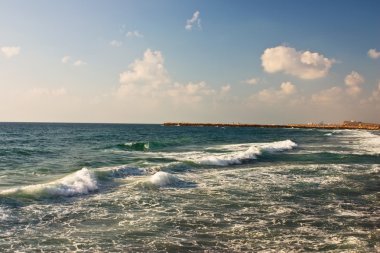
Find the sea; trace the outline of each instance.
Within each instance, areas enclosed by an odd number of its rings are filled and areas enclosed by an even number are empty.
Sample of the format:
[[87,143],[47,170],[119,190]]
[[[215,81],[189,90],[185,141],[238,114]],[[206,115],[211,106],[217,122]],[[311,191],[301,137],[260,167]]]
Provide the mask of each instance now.
[[236,127],[190,127],[132,124],[73,124],[51,123],[0,123],[0,252],[380,252],[380,132],[363,130],[284,129]]

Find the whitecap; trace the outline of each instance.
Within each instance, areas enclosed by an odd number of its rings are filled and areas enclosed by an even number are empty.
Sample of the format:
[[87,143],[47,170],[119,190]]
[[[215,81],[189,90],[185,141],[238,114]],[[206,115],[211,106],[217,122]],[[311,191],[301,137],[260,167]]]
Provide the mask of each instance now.
[[9,214],[6,210],[1,207],[0,208],[0,221],[4,221],[4,220],[8,219],[9,215]]
[[169,173],[161,171],[157,172],[149,178],[149,181],[153,184],[160,187],[168,186],[177,184],[180,180],[175,176]]
[[242,150],[248,144],[228,145],[223,146],[223,148],[228,149],[234,149],[235,148],[239,150],[226,153],[218,154],[212,154],[212,155],[205,153],[201,155],[197,155],[186,158],[199,164],[210,165],[225,166],[238,164],[242,164],[244,161],[249,160],[257,159],[257,156],[262,155],[263,152],[271,153],[284,151],[292,149],[298,145],[290,140],[283,140],[285,141],[280,141],[268,143],[254,143],[249,145],[248,149]]
[[370,154],[380,154],[380,136],[370,132],[369,131],[351,130],[352,131],[347,131],[345,132],[346,136],[354,137],[354,142],[353,142],[355,149],[356,149],[365,153]]
[[36,196],[34,197],[43,196],[72,196],[76,195],[87,194],[98,189],[97,181],[94,175],[91,171],[86,168],[82,168],[82,169],[66,176],[62,178],[51,182],[40,184],[24,186],[1,191],[0,195],[19,195]]

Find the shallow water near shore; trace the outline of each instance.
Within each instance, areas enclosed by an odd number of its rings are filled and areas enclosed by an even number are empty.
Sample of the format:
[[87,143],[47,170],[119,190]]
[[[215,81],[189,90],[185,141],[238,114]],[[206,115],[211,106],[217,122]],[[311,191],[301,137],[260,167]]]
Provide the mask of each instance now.
[[380,200],[380,135],[379,131],[208,127],[166,127],[157,125],[0,123],[0,252],[66,251],[159,252],[241,252],[318,251],[341,252],[375,252],[380,250]]

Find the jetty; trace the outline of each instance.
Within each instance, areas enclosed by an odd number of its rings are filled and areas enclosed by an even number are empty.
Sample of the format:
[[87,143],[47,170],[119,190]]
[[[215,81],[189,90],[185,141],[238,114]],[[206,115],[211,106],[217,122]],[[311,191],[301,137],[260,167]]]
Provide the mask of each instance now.
[[242,127],[265,128],[301,128],[324,129],[352,129],[375,130],[380,130],[380,124],[372,123],[368,123],[353,121],[344,121],[343,123],[337,124],[314,123],[300,124],[256,124],[234,123],[200,123],[178,122],[166,122],[162,124],[165,126],[172,126],[193,127]]

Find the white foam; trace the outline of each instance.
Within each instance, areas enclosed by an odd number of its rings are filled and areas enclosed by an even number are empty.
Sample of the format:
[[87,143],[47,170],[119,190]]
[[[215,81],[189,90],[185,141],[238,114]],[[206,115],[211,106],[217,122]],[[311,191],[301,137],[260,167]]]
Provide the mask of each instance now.
[[19,194],[36,195],[59,196],[70,196],[82,194],[88,194],[89,192],[97,190],[98,188],[96,179],[93,173],[86,168],[82,168],[82,169],[66,176],[66,177],[50,182],[42,184],[24,186],[6,190],[0,192],[0,195],[8,195]]
[[126,146],[132,148],[139,145],[143,144],[144,151],[145,150],[149,150],[150,146],[149,142],[145,143],[141,142],[128,142],[123,144]]
[[269,143],[262,144],[261,143],[260,148],[262,151],[271,152],[277,152],[281,151],[290,150],[297,146],[298,145],[294,142],[290,140],[284,140],[286,141],[281,141]]
[[241,164],[243,161],[255,159],[264,152],[270,152],[270,153],[283,151],[292,149],[298,145],[290,140],[286,140],[282,141],[267,143],[253,143],[249,148],[245,150],[240,149],[247,146],[247,144],[231,145],[226,145],[222,148],[231,149],[237,148],[238,151],[213,155],[206,154],[206,155],[189,157],[189,159],[197,163],[206,165],[229,166],[227,165]]
[[7,211],[4,209],[0,207],[0,221],[4,221],[4,220],[8,219],[9,215]]
[[364,151],[364,153],[373,154],[380,154],[380,136],[372,133],[368,131],[353,130],[349,130],[345,132],[346,136],[354,137],[354,143],[355,148],[361,151]]
[[179,179],[175,176],[169,173],[161,171],[159,171],[150,177],[149,181],[153,184],[160,187],[172,185],[178,183]]
[[214,155],[207,156],[196,159],[195,162],[206,165],[211,165],[224,166],[236,164],[240,164],[245,160],[249,160],[256,159],[258,154],[259,156],[261,153],[260,149],[254,146],[253,146],[244,151],[234,152],[226,154]]

